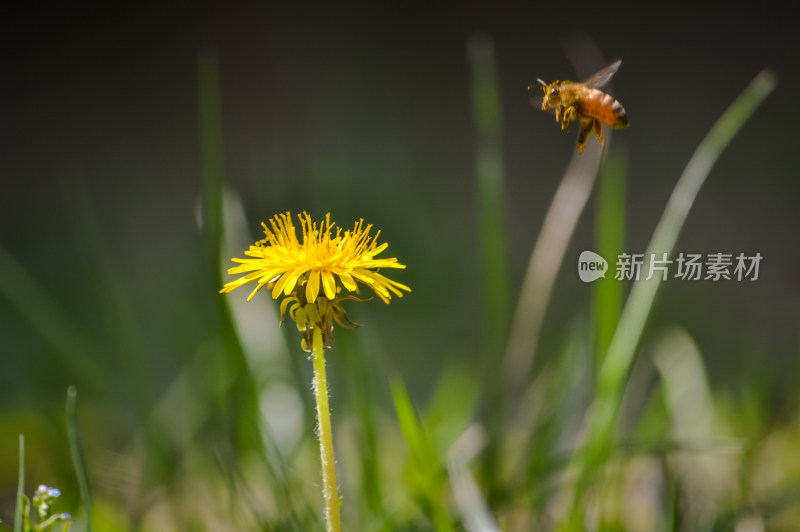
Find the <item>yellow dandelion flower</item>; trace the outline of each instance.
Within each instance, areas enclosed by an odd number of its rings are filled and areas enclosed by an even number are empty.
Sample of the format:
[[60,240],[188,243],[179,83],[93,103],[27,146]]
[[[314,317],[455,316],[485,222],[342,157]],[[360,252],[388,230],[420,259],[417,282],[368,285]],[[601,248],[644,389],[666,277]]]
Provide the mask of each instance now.
[[395,258],[377,258],[389,245],[377,243],[380,231],[371,236],[372,225],[364,225],[363,220],[356,222],[351,230],[343,230],[330,221],[330,213],[317,225],[306,212],[299,216],[302,232],[302,243],[298,238],[289,212],[277,215],[262,225],[266,236],[243,253],[249,258],[232,258],[238,265],[229,269],[228,274],[245,274],[224,285],[220,292],[227,293],[247,284],[257,283],[248,297],[249,302],[264,286],[271,290],[273,300],[284,296],[280,306],[281,322],[289,315],[302,335],[302,348],[312,354],[322,469],[322,482],[328,532],[340,532],[339,502],[328,400],[324,353],[335,321],[344,326],[357,326],[347,316],[340,303],[347,299],[360,300],[351,293],[358,293],[359,285],[367,285],[384,303],[389,303],[392,295],[400,297],[411,289],[380,274],[380,270],[386,268],[405,269]]
[[402,291],[411,291],[407,286],[387,278],[378,271],[383,268],[406,268],[394,258],[376,258],[388,247],[387,243],[377,244],[380,231],[371,237],[372,224],[363,226],[363,219],[356,222],[352,230],[343,231],[330,220],[330,214],[319,224],[315,223],[307,213],[299,215],[302,231],[302,244],[298,239],[289,212],[277,215],[262,225],[266,238],[255,243],[244,254],[250,258],[232,258],[241,265],[229,269],[228,274],[246,273],[243,276],[224,285],[220,292],[227,293],[241,286],[256,282],[256,287],[248,297],[248,301],[265,286],[271,288],[273,299],[278,299],[280,295],[289,296],[299,287],[305,287],[304,293],[296,295],[309,303],[314,303],[321,294],[329,300],[334,300],[340,291],[340,285],[350,292],[358,293],[358,283],[368,286],[387,304],[392,294],[402,298]]
[[389,246],[385,243],[378,244],[379,231],[371,237],[372,224],[364,226],[363,219],[356,222],[351,230],[344,231],[331,222],[329,213],[319,225],[306,213],[299,215],[302,231],[302,244],[298,237],[289,212],[274,216],[268,224],[262,223],[266,237],[252,245],[244,254],[251,258],[233,258],[239,265],[228,270],[228,274],[245,273],[241,277],[224,285],[220,292],[227,293],[241,286],[255,282],[256,286],[248,297],[248,301],[265,286],[272,291],[273,300],[284,296],[280,309],[282,323],[287,315],[295,322],[303,337],[302,348],[310,351],[314,329],[320,329],[325,346],[333,330],[333,320],[345,327],[358,327],[356,323],[350,321],[340,303],[346,299],[360,300],[352,294],[341,295],[342,289],[358,294],[359,284],[366,285],[388,304],[392,295],[399,297],[411,289],[378,273],[381,268],[405,269],[405,265],[398,263],[396,258],[377,258]]

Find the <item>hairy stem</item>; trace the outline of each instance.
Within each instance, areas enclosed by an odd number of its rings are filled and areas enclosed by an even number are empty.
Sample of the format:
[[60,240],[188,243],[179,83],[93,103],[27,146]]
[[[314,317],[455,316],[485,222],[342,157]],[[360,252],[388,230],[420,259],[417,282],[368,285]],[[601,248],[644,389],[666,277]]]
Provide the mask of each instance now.
[[325,511],[328,532],[341,532],[339,509],[339,501],[335,470],[335,465],[331,427],[328,398],[328,389],[326,376],[322,333],[319,327],[315,327],[313,332],[312,347],[315,399],[316,401],[322,470],[323,492],[325,503]]

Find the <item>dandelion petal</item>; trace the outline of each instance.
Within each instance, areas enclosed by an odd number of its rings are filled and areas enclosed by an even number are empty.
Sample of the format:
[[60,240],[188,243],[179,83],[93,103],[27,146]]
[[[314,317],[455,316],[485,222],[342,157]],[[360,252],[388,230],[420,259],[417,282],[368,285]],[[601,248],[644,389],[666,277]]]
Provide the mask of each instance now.
[[327,270],[323,270],[321,273],[322,278],[322,282],[325,295],[329,300],[333,300],[336,295],[336,285],[334,276],[331,272]]
[[319,293],[320,285],[320,272],[315,270],[310,272],[307,287],[306,297],[309,302],[312,303],[315,301]]

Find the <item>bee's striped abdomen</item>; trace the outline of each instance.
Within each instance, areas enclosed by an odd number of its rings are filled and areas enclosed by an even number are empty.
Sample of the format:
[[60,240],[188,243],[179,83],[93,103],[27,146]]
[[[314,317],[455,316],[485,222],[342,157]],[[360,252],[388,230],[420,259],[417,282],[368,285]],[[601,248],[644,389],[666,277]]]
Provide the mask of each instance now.
[[609,95],[597,89],[589,89],[585,95],[581,100],[581,107],[580,111],[584,114],[595,118],[615,129],[627,128],[629,124],[625,110],[619,102]]

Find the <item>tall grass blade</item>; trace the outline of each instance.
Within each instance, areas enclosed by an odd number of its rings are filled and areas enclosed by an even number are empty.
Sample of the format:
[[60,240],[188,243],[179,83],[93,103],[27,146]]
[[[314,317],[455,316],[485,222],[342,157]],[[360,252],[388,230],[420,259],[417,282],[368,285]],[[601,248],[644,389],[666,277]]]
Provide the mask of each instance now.
[[[618,148],[609,151],[599,173],[596,188],[596,234],[595,238],[596,252],[613,264],[612,257],[616,257],[624,249],[625,241],[626,185],[627,181],[627,155]],[[593,297],[592,322],[594,334],[596,358],[595,363],[600,366],[613,338],[622,308],[622,283],[618,282],[607,272],[605,277],[593,283]]]
[[687,332],[682,329],[673,329],[663,333],[655,343],[653,359],[662,381],[666,402],[670,415],[672,436],[678,442],[687,442],[683,449],[671,456],[671,466],[676,472],[687,495],[682,518],[685,527],[698,530],[708,529],[718,511],[725,494],[737,483],[736,473],[739,457],[723,447],[713,448],[714,441],[726,432],[725,422],[717,414],[700,351]]
[[486,501],[481,494],[477,485],[465,463],[457,458],[452,458],[447,461],[447,469],[455,500],[462,514],[465,528],[468,532],[500,532],[500,529],[490,512]]
[[99,387],[106,381],[102,377],[97,364],[93,362],[95,350],[89,339],[84,335],[70,318],[67,312],[54,301],[43,286],[20,264],[16,258],[0,246],[0,295],[6,299],[21,317],[25,319],[36,332],[38,337],[71,375]]
[[68,440],[73,464],[76,474],[80,492],[81,500],[86,512],[87,520],[86,531],[92,532],[92,496],[86,464],[77,419],[77,391],[74,386],[70,386],[67,391],[66,406],[66,420]]
[[494,47],[491,38],[483,34],[472,36],[468,44],[468,52],[476,130],[476,153],[478,212],[478,228],[480,239],[480,254],[482,270],[482,318],[484,354],[492,359],[502,349],[507,330],[509,290],[507,283],[507,252],[505,223],[504,184],[500,130],[501,112],[500,94],[494,57]]
[[[212,48],[198,53],[198,98],[200,130],[202,184],[202,205],[201,220],[207,246],[207,264],[212,286],[222,287],[222,255],[225,250],[223,243],[223,180],[224,172],[220,78],[218,53]],[[223,418],[225,436],[231,439],[234,447],[259,450],[263,454],[263,442],[257,426],[258,414],[258,398],[256,386],[232,317],[226,298],[219,296],[217,300],[220,334],[224,347],[226,370],[233,378],[229,387],[217,399],[221,412],[226,412]],[[234,462],[236,453],[231,453],[227,458]]]
[[[640,339],[662,277],[655,275],[649,280],[642,280],[635,283],[628,298],[607,354],[600,369],[597,396],[590,411],[587,428],[587,442],[586,453],[582,456],[581,479],[574,499],[570,520],[571,526],[580,526],[584,512],[582,490],[589,475],[604,462],[628,374]],[[763,70],[749,85],[725,112],[698,147],[678,181],[648,247],[642,272],[648,271],[651,254],[671,254],[672,250],[691,207],[710,170],[726,146],[775,86],[776,80],[771,71]]]
[[379,400],[375,383],[385,380],[375,366],[375,361],[368,356],[362,343],[357,343],[356,335],[341,334],[337,336],[337,347],[343,358],[347,381],[348,398],[351,402],[360,426],[357,437],[359,456],[361,463],[361,485],[367,509],[373,514],[384,516],[383,484],[379,463],[381,458],[378,449],[378,435],[376,425],[376,405]]
[[[62,199],[70,232],[73,253],[81,262],[86,270],[92,272],[92,282],[87,284],[85,292],[95,310],[97,330],[113,331],[113,348],[108,349],[105,354],[113,365],[114,370],[127,377],[114,381],[115,390],[127,403],[124,408],[132,410],[137,419],[145,419],[149,405],[146,388],[135,384],[149,380],[144,370],[144,358],[140,355],[148,350],[128,291],[129,287],[120,275],[104,241],[103,224],[99,218],[90,190],[82,173],[74,170],[69,180],[61,181]],[[82,384],[73,382],[77,387]]]
[[425,509],[431,519],[437,532],[450,532],[455,530],[454,525],[450,519],[444,501],[445,481],[444,468],[427,434],[419,420],[412,405],[405,386],[398,378],[391,382],[391,390],[400,428],[409,451],[411,460],[409,475],[410,488],[425,505]]
[[204,50],[198,54],[198,96],[200,127],[202,187],[202,223],[207,242],[210,263],[218,285],[221,285],[222,217],[222,187],[224,171],[222,144],[222,136],[219,77],[219,64],[218,55],[215,50]]
[[[645,272],[651,253],[671,253],[691,207],[711,168],[734,135],[773,89],[776,83],[774,75],[769,71],[762,71],[728,109],[701,143],[680,178],[670,198],[660,221],[657,226],[646,254]],[[621,394],[623,381],[626,376],[660,283],[660,276],[656,275],[648,281],[637,282],[632,289],[611,344],[606,360],[601,369],[599,382],[601,394],[616,396]],[[607,415],[596,418],[608,421]],[[600,416],[604,409],[599,409],[596,415]]]
[[19,463],[18,486],[17,490],[15,511],[14,532],[22,532],[23,528],[23,508],[24,486],[25,473],[24,468],[24,436],[20,433],[19,440]]
[[515,394],[528,376],[533,362],[542,324],[556,278],[572,235],[593,187],[602,152],[601,146],[597,142],[588,143],[583,153],[575,152],[544,219],[543,225],[527,267],[513,319],[504,361],[504,374],[508,394]]
[[476,155],[479,249],[481,268],[481,349],[486,371],[485,392],[487,399],[487,410],[496,413],[487,419],[487,429],[491,435],[483,458],[483,475],[492,499],[497,474],[498,450],[496,445],[503,427],[502,373],[497,371],[506,341],[509,319],[509,299],[506,234],[504,218],[504,175],[501,144],[501,102],[495,62],[493,40],[487,35],[481,33],[472,36],[468,43],[468,62],[470,69],[476,133]]

